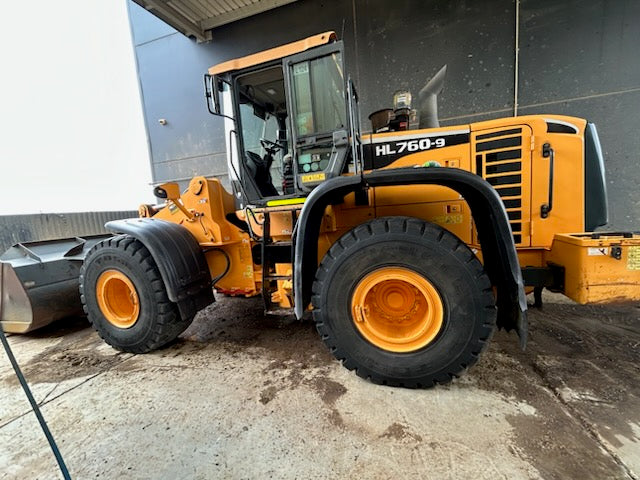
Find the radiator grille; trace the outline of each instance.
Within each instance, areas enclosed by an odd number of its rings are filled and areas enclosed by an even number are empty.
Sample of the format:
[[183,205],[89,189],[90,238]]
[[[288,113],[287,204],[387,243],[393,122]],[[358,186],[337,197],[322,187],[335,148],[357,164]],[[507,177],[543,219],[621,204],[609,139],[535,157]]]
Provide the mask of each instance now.
[[[527,209],[529,203],[523,183],[523,166],[529,167],[528,163],[523,160],[523,146],[530,137],[526,128],[524,133],[522,127],[497,130],[475,135],[475,159],[476,173],[492,184],[502,199],[507,211],[513,234],[515,244],[521,246],[528,244],[528,237],[523,236],[523,220],[527,216],[522,212]],[[527,149],[525,155],[530,155]]]

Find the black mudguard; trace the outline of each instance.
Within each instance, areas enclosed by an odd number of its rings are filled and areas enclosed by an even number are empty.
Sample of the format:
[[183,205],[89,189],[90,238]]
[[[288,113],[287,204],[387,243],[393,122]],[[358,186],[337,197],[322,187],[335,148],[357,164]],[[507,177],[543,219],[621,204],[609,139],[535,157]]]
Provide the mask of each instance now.
[[296,316],[300,319],[311,298],[311,290],[317,267],[317,241],[324,212],[327,205],[340,203],[347,194],[369,187],[400,185],[433,184],[448,187],[461,194],[470,207],[482,248],[485,270],[497,291],[498,327],[517,331],[523,349],[526,344],[527,334],[526,299],[521,271],[506,211],[500,197],[492,186],[479,176],[463,170],[446,168],[402,168],[376,171],[362,176],[338,177],[326,181],[315,189],[308,197],[299,217],[294,243],[294,292]]
[[108,222],[104,226],[111,232],[130,235],[140,241],[150,252],[157,265],[164,282],[169,299],[177,304],[181,315],[185,319],[191,317],[201,309],[215,301],[211,284],[211,278],[208,266],[203,252],[193,235],[185,228],[180,225],[162,220],[150,218],[136,218]]

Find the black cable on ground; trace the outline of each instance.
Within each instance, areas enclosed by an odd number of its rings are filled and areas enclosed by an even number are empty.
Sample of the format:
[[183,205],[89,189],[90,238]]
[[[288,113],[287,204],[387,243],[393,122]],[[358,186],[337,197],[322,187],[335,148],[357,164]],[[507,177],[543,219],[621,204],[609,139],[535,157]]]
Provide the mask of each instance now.
[[65,464],[61,454],[36,401],[35,400],[27,383],[11,350],[7,339],[1,325],[0,328],[0,339],[2,342],[8,357],[13,367],[17,377],[28,399],[52,450],[57,461],[62,474],[65,480],[71,480],[71,477]]

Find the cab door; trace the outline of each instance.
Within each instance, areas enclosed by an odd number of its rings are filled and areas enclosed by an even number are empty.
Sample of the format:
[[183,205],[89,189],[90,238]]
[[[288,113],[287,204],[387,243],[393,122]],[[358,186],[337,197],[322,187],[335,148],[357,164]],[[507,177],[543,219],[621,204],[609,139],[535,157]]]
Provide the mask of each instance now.
[[343,169],[349,146],[346,83],[343,60],[343,43],[339,41],[325,45],[285,58],[283,62],[288,109],[288,118],[292,141],[293,164],[298,188],[304,191],[309,191],[324,180],[341,174]]

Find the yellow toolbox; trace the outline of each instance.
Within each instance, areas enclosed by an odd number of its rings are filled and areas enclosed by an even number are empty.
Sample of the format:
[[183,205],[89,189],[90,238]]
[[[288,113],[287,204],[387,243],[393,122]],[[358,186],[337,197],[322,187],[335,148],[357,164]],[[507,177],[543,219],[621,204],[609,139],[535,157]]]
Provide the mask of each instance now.
[[593,233],[555,234],[551,250],[546,254],[546,261],[550,266],[562,266],[565,272],[563,294],[580,303],[604,303],[636,301],[640,300],[640,234],[625,232],[621,233],[595,232]]

